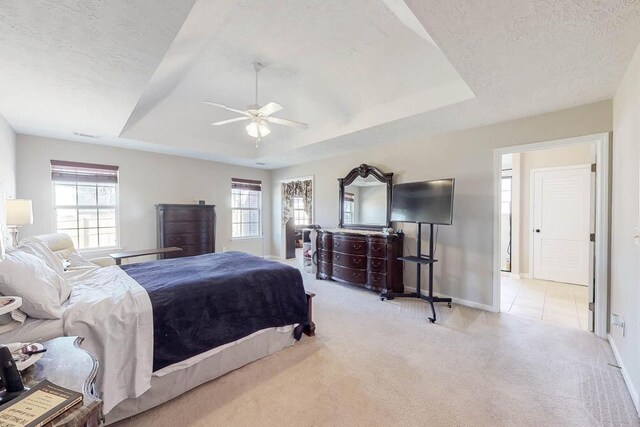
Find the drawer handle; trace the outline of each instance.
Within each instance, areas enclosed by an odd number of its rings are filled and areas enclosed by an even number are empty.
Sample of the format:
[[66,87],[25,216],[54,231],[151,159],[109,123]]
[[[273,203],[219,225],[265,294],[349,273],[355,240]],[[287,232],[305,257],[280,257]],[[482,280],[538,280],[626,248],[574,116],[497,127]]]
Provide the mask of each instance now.
[[353,272],[353,276],[358,278],[360,277],[360,273],[358,272]]
[[336,260],[336,261],[340,259],[340,255],[334,255],[334,260]]
[[374,282],[378,282],[380,281],[380,277],[378,276],[373,276],[373,280]]
[[373,262],[372,263],[372,267],[376,268],[380,266],[381,264],[381,262],[377,261],[377,262],[375,261]]
[[341,244],[339,242],[334,242],[334,247],[337,247]]
[[362,263],[362,259],[360,258],[354,258],[353,260],[354,264],[358,265]]
[[338,268],[334,268],[334,273],[339,273],[339,269]]
[[360,244],[355,244],[354,243],[353,248],[357,250],[361,248],[363,246]]
[[382,248],[378,246],[372,246],[372,250],[375,252],[378,252],[382,250]]

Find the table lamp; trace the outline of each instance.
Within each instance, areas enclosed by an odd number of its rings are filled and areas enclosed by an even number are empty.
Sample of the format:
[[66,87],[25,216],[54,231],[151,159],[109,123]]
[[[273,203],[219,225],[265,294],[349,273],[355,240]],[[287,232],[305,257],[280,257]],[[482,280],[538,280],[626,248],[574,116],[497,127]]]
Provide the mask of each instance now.
[[33,220],[32,201],[27,199],[5,199],[6,223],[13,240],[13,246],[18,247],[18,237],[19,229],[24,225],[28,225],[33,224]]

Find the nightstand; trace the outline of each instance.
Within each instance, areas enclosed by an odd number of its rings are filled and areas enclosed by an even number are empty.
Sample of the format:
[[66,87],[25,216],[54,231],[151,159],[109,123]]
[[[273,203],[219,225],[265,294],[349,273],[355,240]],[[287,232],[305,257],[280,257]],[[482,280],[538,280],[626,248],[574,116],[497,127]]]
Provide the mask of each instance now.
[[57,385],[79,392],[83,393],[83,403],[76,406],[58,417],[46,425],[46,427],[96,427],[103,422],[102,403],[97,394],[95,383],[99,365],[97,360],[88,352],[78,347],[84,338],[78,337],[61,337],[42,343],[47,350],[39,361],[22,372],[23,381],[26,387],[32,387],[42,380],[47,379]]

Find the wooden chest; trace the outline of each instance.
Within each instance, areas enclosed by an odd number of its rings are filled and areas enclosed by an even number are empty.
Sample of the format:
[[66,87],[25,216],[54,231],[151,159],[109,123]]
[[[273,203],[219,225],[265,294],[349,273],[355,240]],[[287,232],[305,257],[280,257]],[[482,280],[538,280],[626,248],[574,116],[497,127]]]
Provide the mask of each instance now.
[[216,217],[214,205],[157,204],[156,208],[157,214],[157,239],[159,248],[172,247],[180,247],[184,251],[172,253],[162,254],[161,258],[172,258],[198,255],[215,252],[215,229]]

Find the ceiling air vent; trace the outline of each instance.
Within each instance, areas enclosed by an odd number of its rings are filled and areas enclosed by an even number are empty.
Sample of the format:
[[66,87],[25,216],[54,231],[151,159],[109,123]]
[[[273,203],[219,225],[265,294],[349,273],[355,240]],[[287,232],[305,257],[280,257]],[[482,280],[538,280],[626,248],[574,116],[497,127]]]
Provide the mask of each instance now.
[[82,137],[94,138],[98,138],[97,136],[89,134],[87,134],[79,132],[74,132],[74,135]]

